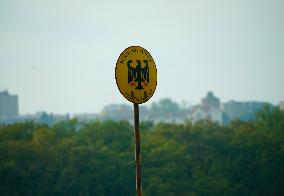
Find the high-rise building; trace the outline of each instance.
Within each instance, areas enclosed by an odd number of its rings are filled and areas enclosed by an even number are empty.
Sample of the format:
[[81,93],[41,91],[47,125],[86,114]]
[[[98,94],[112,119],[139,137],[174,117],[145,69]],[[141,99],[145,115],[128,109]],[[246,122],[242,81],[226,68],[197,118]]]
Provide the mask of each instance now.
[[220,102],[219,98],[215,97],[213,93],[214,92],[209,91],[207,94],[207,96],[201,100],[203,108],[207,110],[214,109],[219,109],[220,107]]
[[0,119],[10,119],[18,117],[19,113],[18,100],[18,96],[16,95],[12,95],[7,91],[0,91]]

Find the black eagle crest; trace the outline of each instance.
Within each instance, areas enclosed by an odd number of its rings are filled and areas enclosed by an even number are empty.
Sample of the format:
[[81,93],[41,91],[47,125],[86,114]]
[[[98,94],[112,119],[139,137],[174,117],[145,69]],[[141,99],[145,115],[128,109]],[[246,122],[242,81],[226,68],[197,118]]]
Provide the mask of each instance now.
[[142,83],[147,84],[149,81],[149,71],[148,60],[144,60],[143,62],[145,65],[142,69],[141,64],[141,60],[136,60],[137,64],[135,68],[131,67],[131,65],[133,62],[134,61],[130,60],[127,62],[128,70],[128,84],[133,84],[133,82],[137,82],[138,84],[136,88],[134,88],[140,90],[144,89],[142,85]]

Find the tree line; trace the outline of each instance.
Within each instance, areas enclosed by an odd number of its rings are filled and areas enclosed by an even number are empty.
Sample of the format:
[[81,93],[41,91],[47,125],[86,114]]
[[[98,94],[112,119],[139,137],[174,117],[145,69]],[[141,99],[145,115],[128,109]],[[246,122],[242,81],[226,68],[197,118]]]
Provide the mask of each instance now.
[[[238,120],[232,121],[228,126],[222,126],[209,121],[200,121],[194,124],[187,122],[182,124],[154,123],[149,121],[141,123],[142,187],[143,195],[202,195],[284,195],[284,113],[277,108],[267,107],[258,113],[255,120],[248,122]],[[49,126],[31,122],[21,123],[0,127],[0,195],[41,195],[64,195],[68,196],[91,195],[135,195],[135,171],[133,126],[125,121],[116,122],[112,121],[97,121],[83,124],[75,119]]]

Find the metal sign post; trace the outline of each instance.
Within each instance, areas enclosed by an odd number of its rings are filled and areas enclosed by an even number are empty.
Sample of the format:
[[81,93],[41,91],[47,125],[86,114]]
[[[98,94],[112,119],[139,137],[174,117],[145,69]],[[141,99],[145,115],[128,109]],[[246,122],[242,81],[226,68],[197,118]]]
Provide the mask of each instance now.
[[133,104],[134,108],[134,125],[135,143],[135,153],[136,171],[136,187],[137,195],[140,196],[142,195],[141,178],[141,160],[140,143],[140,138],[139,121],[139,105],[136,103]]
[[136,187],[137,195],[140,196],[142,195],[141,170],[141,161],[140,142],[139,119],[139,105],[148,101],[153,95],[155,91],[157,83],[157,71],[155,63],[150,53],[145,49],[139,46],[132,46],[125,49],[120,55],[117,61],[115,71],[115,76],[117,85],[120,92],[127,100],[133,103],[134,109],[134,123],[135,145],[135,151],[136,173]]

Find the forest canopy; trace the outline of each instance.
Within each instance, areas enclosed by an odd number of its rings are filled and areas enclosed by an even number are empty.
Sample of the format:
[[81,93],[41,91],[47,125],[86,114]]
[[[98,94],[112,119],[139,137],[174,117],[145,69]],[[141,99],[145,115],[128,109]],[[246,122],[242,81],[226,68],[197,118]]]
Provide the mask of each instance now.
[[[209,121],[201,121],[194,124],[189,123],[177,124],[142,122],[140,126],[141,132],[142,179],[143,195],[264,195],[284,195],[284,113],[277,108],[266,107],[258,113],[255,120],[248,122],[236,120],[225,126],[221,126]],[[0,127],[0,195],[64,195],[69,196],[86,195],[135,195],[135,171],[133,126],[125,121],[116,122],[112,121],[98,121],[87,123],[80,123],[76,119],[58,123],[52,126],[42,125],[30,122],[16,124]]]

